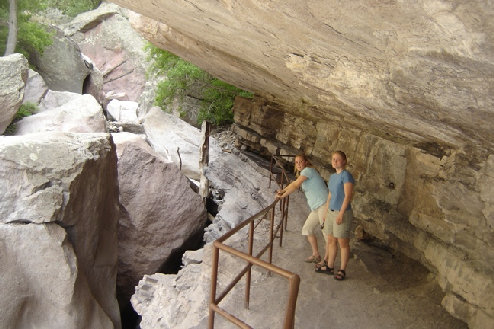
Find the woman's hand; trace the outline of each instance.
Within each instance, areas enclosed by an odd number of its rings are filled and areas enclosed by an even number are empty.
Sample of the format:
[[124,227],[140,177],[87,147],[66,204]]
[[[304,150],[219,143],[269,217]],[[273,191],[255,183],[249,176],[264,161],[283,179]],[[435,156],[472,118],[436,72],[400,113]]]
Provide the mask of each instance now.
[[277,190],[276,193],[276,199],[279,199],[283,197],[283,195],[284,191],[282,190]]
[[343,221],[343,213],[339,212],[335,220],[335,221],[337,225],[341,225]]

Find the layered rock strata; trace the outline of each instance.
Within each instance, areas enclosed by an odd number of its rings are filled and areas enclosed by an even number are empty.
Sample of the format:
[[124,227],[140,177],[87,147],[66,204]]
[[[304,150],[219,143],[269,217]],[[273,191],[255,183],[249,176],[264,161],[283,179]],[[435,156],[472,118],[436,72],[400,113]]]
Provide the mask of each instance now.
[[227,82],[260,95],[269,100],[286,105],[286,110],[301,116],[318,116],[321,120],[348,123],[357,128],[381,136],[386,134],[416,142],[432,141],[449,145],[487,145],[491,150],[494,146],[494,133],[492,129],[494,101],[492,90],[494,71],[493,27],[490,22],[494,13],[494,5],[490,2],[439,1],[429,0],[414,2],[389,1],[385,2],[317,0],[273,2],[207,1],[148,1],[113,0],[119,4],[145,16],[132,17],[131,22],[149,41],[184,58]]
[[349,163],[348,167],[357,181],[352,205],[354,213],[366,231],[394,249],[420,261],[436,274],[438,281],[446,294],[443,300],[443,306],[454,315],[468,322],[471,328],[486,328],[494,322],[494,252],[494,194],[492,188],[494,181],[494,157],[484,150],[472,149],[467,151],[451,148],[445,148],[433,143],[412,145],[400,143],[369,134],[354,127],[341,124],[321,121],[316,118],[303,118],[289,113],[275,104],[259,99],[254,100],[237,99],[235,110],[236,131],[245,145],[250,149],[264,154],[295,154],[302,151],[310,155],[316,167],[327,180],[332,171],[329,165],[332,150],[345,150]]

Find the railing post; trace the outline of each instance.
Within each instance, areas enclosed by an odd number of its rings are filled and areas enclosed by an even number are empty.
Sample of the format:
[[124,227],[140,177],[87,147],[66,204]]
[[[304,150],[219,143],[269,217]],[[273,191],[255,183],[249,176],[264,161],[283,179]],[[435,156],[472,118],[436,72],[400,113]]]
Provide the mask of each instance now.
[[210,297],[209,316],[209,329],[213,329],[214,327],[215,313],[212,307],[212,305],[216,305],[216,294],[217,280],[218,268],[219,254],[219,250],[215,245],[215,243],[213,243],[213,251],[212,264],[211,287]]
[[290,200],[289,195],[286,199],[285,208],[285,212],[284,210],[285,215],[284,222],[285,220],[285,224],[284,226],[286,231],[287,229],[288,212],[289,206],[289,202]]
[[274,227],[275,211],[274,206],[271,210],[271,215],[270,234],[270,238],[269,257],[269,263],[272,264],[272,259],[274,240]]
[[280,239],[279,246],[282,247],[283,236],[284,226],[284,208],[282,205],[285,201],[285,199],[282,199],[280,203],[281,207],[280,208],[280,231],[279,229],[280,235]]
[[[249,267],[247,273],[246,279],[245,296],[244,307],[248,309],[249,308],[250,298],[251,275],[251,270],[252,266],[249,262]],[[253,251],[254,229],[254,221],[251,221],[249,228],[248,252],[249,256],[252,256]]]
[[289,280],[289,296],[287,306],[285,321],[284,325],[284,329],[294,329],[295,325],[295,319],[296,301],[298,294],[300,281],[300,277],[295,274]]
[[270,176],[269,183],[268,187],[270,188],[271,186],[271,182],[273,174],[272,170],[273,166],[273,162],[274,160],[272,155],[270,163]]

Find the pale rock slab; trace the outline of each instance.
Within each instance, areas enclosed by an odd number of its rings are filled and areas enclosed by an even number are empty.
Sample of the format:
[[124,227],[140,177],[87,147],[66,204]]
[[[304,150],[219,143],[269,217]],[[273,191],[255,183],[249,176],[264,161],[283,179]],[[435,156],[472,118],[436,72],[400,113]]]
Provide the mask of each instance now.
[[82,95],[70,92],[49,91],[40,104],[38,113],[24,118],[17,123],[16,135],[23,135],[42,132],[61,132],[84,133],[102,133],[106,132],[106,120],[101,106],[92,95],[86,94]]
[[29,69],[29,73],[24,94],[23,103],[28,103],[39,104],[44,96],[48,92],[48,88],[44,80],[41,75],[37,72],[33,70]]
[[[183,174],[192,179],[199,180],[200,176],[199,165],[199,148],[201,140],[201,131],[175,116],[164,112],[159,107],[153,107],[146,115],[143,120],[143,124],[147,138],[150,144],[156,152],[166,159],[173,162],[180,167]],[[219,149],[215,140],[210,137],[210,161],[214,161],[215,157],[219,155]]]
[[26,82],[28,78],[28,63],[26,58],[21,54],[13,54],[8,56],[0,57],[0,128],[0,134],[3,134],[5,130],[13,120],[18,110],[22,103],[24,95]]
[[93,295],[87,279],[78,265],[78,259],[65,229],[55,224],[38,225],[30,223],[25,225],[0,224],[0,238],[2,242],[0,253],[2,259],[0,287],[2,294],[0,320],[3,328],[30,328],[34,325],[39,328],[70,329],[97,328],[117,328]]
[[106,112],[112,120],[124,123],[138,123],[137,113],[138,107],[138,103],[131,101],[120,101],[116,99],[112,99],[106,107]]

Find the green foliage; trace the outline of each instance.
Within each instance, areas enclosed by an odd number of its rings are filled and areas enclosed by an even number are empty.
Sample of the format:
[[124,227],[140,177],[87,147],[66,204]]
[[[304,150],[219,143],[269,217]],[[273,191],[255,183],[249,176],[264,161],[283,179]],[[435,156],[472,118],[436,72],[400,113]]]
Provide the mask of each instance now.
[[179,57],[171,53],[148,44],[146,47],[149,57],[152,61],[151,70],[155,73],[162,74],[166,74],[167,78],[158,85],[155,103],[164,110],[177,98],[181,103],[185,96],[189,93],[192,88],[199,88],[202,94],[201,107],[198,117],[198,123],[207,120],[216,125],[231,123],[233,119],[232,109],[236,95],[252,98],[253,94],[230,85],[212,76],[194,65],[183,60]]
[[24,117],[30,116],[38,111],[38,105],[30,102],[25,102],[27,103],[22,104],[16,114],[15,119],[21,119]]
[[[44,26],[39,24],[35,22],[29,21],[29,18],[24,18],[19,20],[18,35],[18,39],[16,48],[16,52],[22,53],[26,58],[29,58],[29,53],[33,50],[38,53],[42,54],[45,48],[46,47],[52,44],[52,33],[47,30]],[[22,15],[19,17],[28,16],[27,14],[21,14]]]
[[[96,8],[101,2],[101,0],[17,0],[18,14],[18,42],[16,48],[16,52],[23,53],[26,57],[30,50],[35,50],[41,54],[44,48],[52,43],[52,35],[43,25],[30,21],[32,14],[38,12],[42,11],[48,8],[57,8],[65,14],[74,18],[78,14]],[[7,0],[0,0],[0,53],[3,54],[5,50],[8,33],[9,3]]]
[[100,0],[38,0],[39,5],[42,9],[51,8],[57,8],[65,14],[71,17],[74,17],[79,14],[83,12],[92,10],[98,7],[102,1]]

